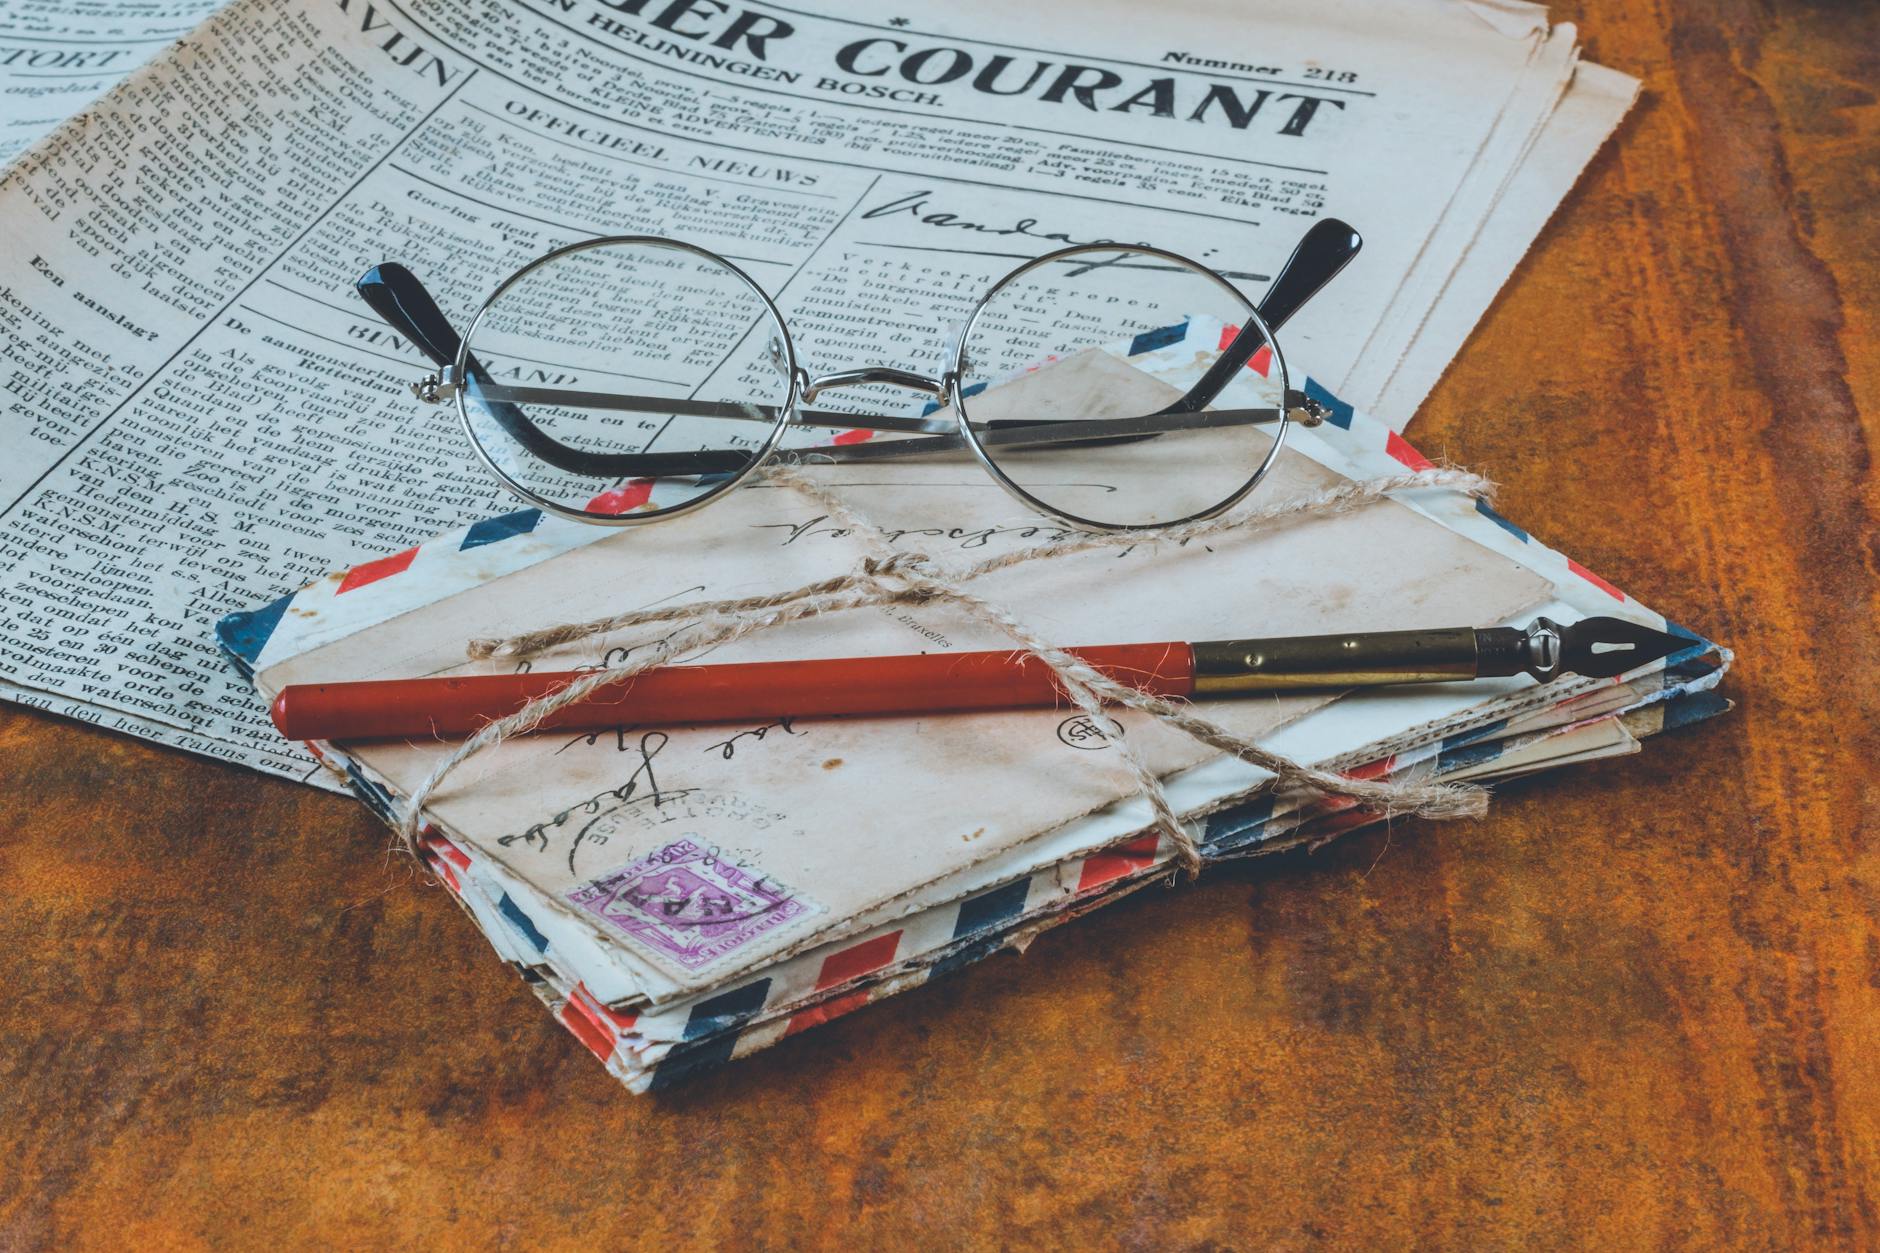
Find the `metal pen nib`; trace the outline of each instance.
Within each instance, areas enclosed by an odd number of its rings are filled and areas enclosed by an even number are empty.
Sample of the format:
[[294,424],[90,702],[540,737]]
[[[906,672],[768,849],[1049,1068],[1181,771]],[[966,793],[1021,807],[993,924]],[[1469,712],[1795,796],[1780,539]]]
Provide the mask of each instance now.
[[1526,628],[1492,628],[1478,631],[1478,677],[1506,676],[1525,672],[1543,682],[1571,673],[1593,678],[1613,678],[1690,647],[1693,640],[1619,618],[1599,615],[1563,626],[1545,617],[1538,617]]
[[1605,679],[1633,671],[1691,646],[1694,640],[1617,618],[1601,616],[1563,625],[1541,616],[1525,627],[1461,628],[1201,642],[1193,643],[1195,696],[1410,683],[1449,682],[1526,673],[1543,683],[1570,674]]

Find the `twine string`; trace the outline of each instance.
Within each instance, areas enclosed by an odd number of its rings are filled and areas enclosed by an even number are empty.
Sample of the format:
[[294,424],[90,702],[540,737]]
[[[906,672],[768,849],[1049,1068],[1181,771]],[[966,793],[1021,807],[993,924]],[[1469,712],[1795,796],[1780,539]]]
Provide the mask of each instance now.
[[[968,590],[964,585],[995,571],[1081,552],[1195,540],[1227,532],[1256,532],[1303,520],[1349,512],[1408,489],[1447,489],[1486,499],[1494,484],[1464,470],[1439,468],[1345,483],[1303,496],[1195,522],[1126,533],[1085,533],[1010,550],[952,569],[922,551],[895,548],[887,534],[841,498],[792,467],[773,465],[764,471],[769,481],[808,496],[863,543],[868,552],[852,570],[784,592],[636,610],[582,622],[561,624],[500,639],[472,639],[465,650],[472,659],[522,659],[596,635],[653,624],[676,624],[673,630],[619,666],[588,673],[487,725],[443,756],[411,793],[398,832],[406,850],[417,856],[423,810],[447,777],[470,758],[512,737],[535,730],[548,717],[605,686],[624,683],[647,670],[790,623],[846,610],[892,605],[945,603],[1005,634],[1051,670],[1067,698],[1097,728],[1105,726],[1104,704],[1133,709],[1274,776],[1210,803],[1204,812],[1221,810],[1269,788],[1319,799],[1337,798],[1383,814],[1436,818],[1477,817],[1486,810],[1486,793],[1476,786],[1380,779],[1365,780],[1291,760],[1196,713],[1190,704],[1146,693],[1109,676],[1044,638],[1008,610]],[[1175,861],[1190,877],[1200,870],[1202,854],[1155,773],[1128,740],[1111,737],[1153,815],[1151,826],[1168,840]]]

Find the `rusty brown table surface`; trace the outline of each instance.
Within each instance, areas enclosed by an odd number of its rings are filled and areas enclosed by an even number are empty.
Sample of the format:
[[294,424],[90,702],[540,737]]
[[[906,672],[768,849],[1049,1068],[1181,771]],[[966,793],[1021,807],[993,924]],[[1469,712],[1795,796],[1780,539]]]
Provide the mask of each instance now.
[[767,1244],[1244,1246],[1565,1243],[1775,1246],[1880,1244],[1880,686],[1874,445],[1880,425],[1880,4],[1737,0],[1565,3],[1596,60],[1643,76],[1646,97],[1544,234],[1410,431],[1417,444],[1497,477],[1506,513],[1653,605],[1738,650],[1732,715],[1648,743],[1645,753],[1510,788],[1481,823],[1409,823],[1139,897],[1036,944],[819,1029],[662,1098],[631,1098],[526,992],[449,899],[385,856],[388,835],[357,803],[16,709],[0,711],[0,982],[0,1246],[149,1243]]

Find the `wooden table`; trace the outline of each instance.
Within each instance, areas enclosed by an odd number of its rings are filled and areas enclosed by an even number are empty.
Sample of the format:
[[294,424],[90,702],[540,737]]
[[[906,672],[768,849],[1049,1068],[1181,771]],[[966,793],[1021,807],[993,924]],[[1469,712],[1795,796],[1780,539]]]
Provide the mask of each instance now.
[[1780,1247],[1880,1242],[1880,684],[1874,448],[1879,401],[1880,5],[1737,0],[1582,1],[1558,13],[1581,21],[1591,57],[1645,77],[1646,98],[1525,262],[1412,430],[1418,444],[1498,477],[1508,512],[1614,581],[1739,650],[1733,714],[1623,759],[1510,789],[1480,824],[1410,824],[1133,899],[1104,918],[802,1037],[665,1099],[630,1099],[519,986],[443,893],[416,887],[357,804],[19,710],[0,711],[0,885],[0,1244],[465,1241],[662,1247],[673,1242],[1225,1246],[1573,1243]]

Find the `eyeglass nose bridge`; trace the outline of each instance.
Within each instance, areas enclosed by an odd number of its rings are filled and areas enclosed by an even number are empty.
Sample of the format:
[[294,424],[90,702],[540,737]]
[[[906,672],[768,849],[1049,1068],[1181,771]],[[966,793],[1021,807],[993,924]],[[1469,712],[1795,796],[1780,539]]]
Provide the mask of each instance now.
[[799,384],[804,403],[812,402],[823,391],[874,384],[883,384],[926,394],[944,403],[950,398],[948,380],[934,378],[914,372],[886,366],[871,366],[858,369],[834,372],[812,377],[805,374]]

